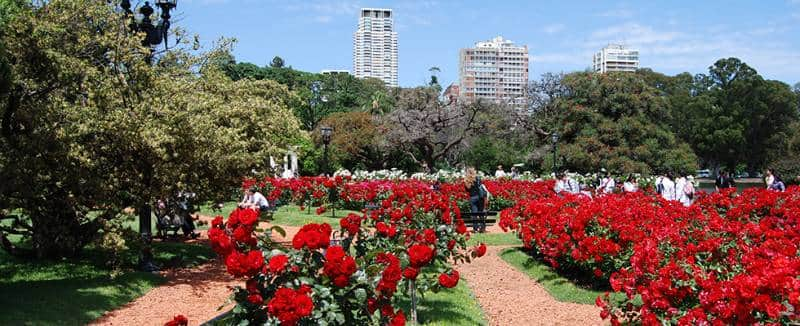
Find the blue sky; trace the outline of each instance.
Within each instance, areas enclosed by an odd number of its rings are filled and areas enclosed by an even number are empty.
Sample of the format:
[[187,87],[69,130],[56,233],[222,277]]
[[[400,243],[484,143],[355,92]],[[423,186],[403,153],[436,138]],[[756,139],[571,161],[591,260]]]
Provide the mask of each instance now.
[[399,43],[399,79],[401,87],[423,84],[429,76],[428,68],[436,66],[441,69],[440,78],[443,86],[458,80],[458,49],[500,35],[517,43],[528,45],[531,58],[531,80],[544,73],[582,70],[590,66],[592,53],[610,42],[621,42],[639,49],[641,65],[670,75],[682,72],[702,73],[719,57],[737,56],[765,76],[792,84],[800,81],[800,0],[652,1],[448,1],[441,0],[385,1],[334,0],[328,1],[238,0],[179,0],[176,24],[199,36],[208,44],[222,36],[238,39],[234,52],[237,60],[265,65],[277,54],[295,69],[316,72],[325,69],[352,69],[352,41],[360,7],[393,8]]

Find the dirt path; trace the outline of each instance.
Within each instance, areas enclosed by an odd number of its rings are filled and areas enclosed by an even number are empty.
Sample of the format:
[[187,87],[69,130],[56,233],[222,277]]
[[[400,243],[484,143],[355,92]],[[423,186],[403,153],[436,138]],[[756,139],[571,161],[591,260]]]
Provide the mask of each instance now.
[[458,269],[477,299],[491,325],[602,325],[603,321],[599,317],[600,309],[592,305],[558,302],[540,285],[521,272],[512,267],[499,257],[499,253],[508,246],[489,246],[485,256],[475,260],[470,264],[461,265]]
[[[190,325],[198,325],[215,317],[234,306],[230,303],[221,310],[217,309],[226,303],[231,293],[231,288],[238,285],[243,286],[243,280],[233,278],[226,271],[225,264],[219,259],[210,262],[194,268],[162,271],[161,275],[167,279],[166,283],[151,290],[141,297],[115,310],[107,313],[90,325],[162,325],[178,314],[182,314],[188,318]],[[300,227],[283,227],[287,234],[285,238],[275,232],[272,237],[277,241],[290,241]],[[208,240],[206,231],[201,231],[200,241]],[[261,222],[258,227],[266,228],[269,224]],[[210,217],[201,216],[201,220],[210,221]]]
[[[486,256],[458,268],[462,276],[468,283],[484,311],[491,325],[596,325],[603,324],[599,317],[599,309],[594,306],[559,302],[552,298],[542,287],[525,275],[509,265],[498,256],[503,247],[489,246]],[[197,325],[215,317],[233,305],[227,305],[221,310],[216,310],[227,302],[232,286],[242,285],[242,280],[235,279],[227,274],[224,263],[218,259],[195,268],[164,271],[162,275],[168,280],[165,284],[155,288],[136,300],[108,313],[91,324],[94,325],[161,325],[177,314],[184,314],[189,320],[191,325]],[[274,232],[273,236],[276,241],[290,241],[300,227],[283,226],[287,234],[285,238]],[[503,232],[496,225],[488,228],[489,233]],[[265,228],[270,224],[261,222],[258,227]],[[200,239],[208,239],[203,230]],[[210,221],[210,217],[200,217],[204,220]]]

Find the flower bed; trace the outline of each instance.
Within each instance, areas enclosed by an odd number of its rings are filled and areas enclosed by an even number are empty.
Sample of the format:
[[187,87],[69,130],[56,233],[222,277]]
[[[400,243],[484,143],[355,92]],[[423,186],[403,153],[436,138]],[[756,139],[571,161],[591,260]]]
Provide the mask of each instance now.
[[786,323],[799,320],[800,294],[800,189],[794,188],[784,193],[750,189],[739,195],[731,191],[700,196],[695,205],[687,207],[644,193],[610,195],[597,198],[546,196],[539,200],[523,201],[501,213],[501,227],[515,230],[526,247],[539,251],[551,265],[584,270],[592,273],[599,278],[609,278],[613,291],[625,293],[627,299],[615,303],[606,296],[597,298],[597,305],[603,308],[602,316],[615,324],[625,321],[640,322],[648,325],[666,323],[691,324],[725,324]]
[[[229,273],[244,280],[246,286],[235,290],[233,297],[237,304],[232,311],[232,320],[237,323],[244,320],[257,323],[292,325],[312,322],[316,324],[405,324],[407,312],[398,308],[399,297],[457,286],[460,278],[456,266],[485,254],[485,245],[467,247],[468,232],[460,215],[458,199],[466,196],[459,193],[457,186],[447,185],[442,187],[453,190],[433,191],[429,183],[418,181],[389,182],[385,181],[349,182],[347,178],[266,179],[260,182],[246,181],[243,187],[260,186],[273,200],[279,198],[304,204],[326,204],[326,191],[335,190],[339,195],[338,200],[355,205],[378,203],[377,208],[362,214],[350,214],[339,221],[340,225],[310,224],[303,226],[293,239],[290,248],[277,247],[268,237],[256,233],[257,212],[252,210],[234,210],[226,221],[217,216],[208,233],[213,249],[223,256]],[[341,230],[342,238],[336,237],[335,229]]]

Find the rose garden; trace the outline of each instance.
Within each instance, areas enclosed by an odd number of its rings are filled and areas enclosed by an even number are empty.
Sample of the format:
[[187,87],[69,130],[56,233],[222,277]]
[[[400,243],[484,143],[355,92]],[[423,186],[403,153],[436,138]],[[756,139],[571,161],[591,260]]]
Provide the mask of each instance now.
[[147,2],[58,0],[50,1],[0,0],[0,325],[786,325],[800,324],[800,86],[767,79],[736,57],[719,59],[704,73],[669,76],[646,68],[631,72],[545,74],[528,85],[526,107],[481,100],[471,102],[446,98],[432,66],[430,81],[417,87],[389,87],[379,79],[296,71],[277,56],[266,66],[236,61],[232,38],[210,42],[169,24],[177,0]]

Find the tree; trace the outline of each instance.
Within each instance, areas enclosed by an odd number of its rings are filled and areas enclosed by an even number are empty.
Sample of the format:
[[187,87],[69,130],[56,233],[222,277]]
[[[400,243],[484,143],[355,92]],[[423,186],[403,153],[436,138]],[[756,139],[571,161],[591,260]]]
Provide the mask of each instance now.
[[[616,173],[648,173],[670,171],[685,173],[693,172],[696,167],[697,158],[689,146],[677,139],[666,123],[666,113],[667,103],[656,88],[649,86],[641,75],[625,73],[614,73],[600,74],[583,72],[570,74],[564,77],[563,83],[567,91],[557,102],[557,125],[562,138],[559,142],[559,151],[564,158],[563,167],[574,171],[585,172],[597,171],[604,168]],[[551,160],[544,165],[552,164]]]
[[254,168],[264,168],[269,157],[304,136],[289,108],[296,99],[285,87],[270,81],[241,80],[234,83],[214,63],[227,49],[219,49],[198,56],[180,46],[156,58],[154,67],[145,63],[150,50],[141,46],[141,35],[130,33],[122,17],[113,6],[101,1],[55,0],[24,8],[10,23],[0,42],[6,45],[5,60],[10,63],[10,89],[0,107],[3,134],[0,138],[0,219],[14,222],[0,224],[0,237],[6,249],[16,252],[6,237],[8,233],[20,234],[29,239],[38,257],[72,257],[94,238],[103,220],[116,218],[124,208],[171,196],[182,189],[196,192],[201,200],[222,196],[239,183],[242,176]]
[[284,66],[284,61],[281,57],[277,56],[275,56],[272,60],[270,64],[270,67],[275,68],[283,68]]
[[438,79],[438,75],[441,71],[439,67],[434,66],[428,69],[431,74],[430,81],[428,85],[428,86],[432,87],[436,87],[440,89],[441,91],[441,86],[439,83]]
[[491,105],[482,101],[458,106],[446,106],[440,100],[436,89],[429,87],[418,87],[409,89],[401,89],[398,94],[396,108],[390,113],[382,116],[381,123],[386,132],[387,145],[393,148],[398,148],[407,154],[418,164],[424,163],[431,168],[435,167],[436,163],[444,159],[470,135],[484,130],[478,123],[478,114],[489,110]]

